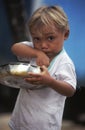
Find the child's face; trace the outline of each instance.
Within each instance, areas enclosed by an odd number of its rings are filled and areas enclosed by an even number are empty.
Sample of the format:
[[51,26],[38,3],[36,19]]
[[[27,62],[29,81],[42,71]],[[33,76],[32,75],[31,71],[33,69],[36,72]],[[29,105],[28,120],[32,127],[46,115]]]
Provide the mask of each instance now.
[[65,32],[63,32],[58,29],[57,29],[53,26],[48,27],[44,26],[40,27],[39,29],[39,27],[35,28],[33,28],[31,33],[33,42],[35,48],[39,50],[44,52],[50,59],[52,59],[56,56],[58,52],[62,50],[64,41],[67,37],[66,38]]

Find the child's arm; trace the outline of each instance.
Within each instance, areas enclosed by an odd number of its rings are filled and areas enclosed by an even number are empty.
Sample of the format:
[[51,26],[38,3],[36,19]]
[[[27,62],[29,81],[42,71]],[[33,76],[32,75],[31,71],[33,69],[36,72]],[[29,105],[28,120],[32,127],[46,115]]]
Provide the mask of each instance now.
[[14,44],[11,48],[11,50],[13,53],[14,54],[17,56],[23,57],[24,59],[24,57],[27,58],[36,58],[37,65],[42,66],[42,65],[49,66],[49,59],[45,53],[39,50],[33,48],[24,44],[20,43],[18,43]]
[[42,85],[41,84],[45,86],[48,86],[56,91],[61,94],[65,96],[68,96],[69,97],[73,95],[75,91],[74,87],[72,87],[72,85],[66,82],[59,80],[54,79],[52,76],[51,77],[46,67],[44,66],[40,67],[42,68],[42,72],[39,74],[28,73],[29,75],[29,77],[25,78],[26,81],[32,84],[40,85],[38,84]]

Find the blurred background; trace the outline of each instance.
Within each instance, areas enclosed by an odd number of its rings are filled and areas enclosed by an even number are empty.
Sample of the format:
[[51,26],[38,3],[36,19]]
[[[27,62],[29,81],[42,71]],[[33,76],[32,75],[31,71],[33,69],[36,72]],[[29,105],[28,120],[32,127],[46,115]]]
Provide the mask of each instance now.
[[[52,5],[57,4],[63,7],[63,8],[67,14],[69,20],[70,28],[70,35],[68,39],[65,43],[65,48],[72,59],[75,65],[77,74],[78,81],[77,90],[74,96],[70,98],[67,98],[63,117],[64,125],[63,123],[64,128],[70,128],[71,126],[75,127],[74,129],[80,130],[84,129],[85,129],[85,105],[84,101],[85,95],[85,57],[84,59],[85,53],[85,14],[84,16],[85,8],[85,1],[83,0],[64,0],[66,1],[60,0],[0,0],[0,66],[4,64],[6,64],[13,61],[17,61],[17,58],[12,54],[10,49],[12,45],[16,42],[25,41],[25,40],[29,40],[29,36],[27,34],[26,22],[30,17],[33,11],[42,5]],[[0,127],[1,129],[3,125],[4,127],[4,120],[6,124],[9,119],[12,111],[19,91],[18,89],[8,87],[0,84]],[[81,125],[80,129],[78,125]],[[4,128],[3,130],[7,130],[7,127],[6,129]]]

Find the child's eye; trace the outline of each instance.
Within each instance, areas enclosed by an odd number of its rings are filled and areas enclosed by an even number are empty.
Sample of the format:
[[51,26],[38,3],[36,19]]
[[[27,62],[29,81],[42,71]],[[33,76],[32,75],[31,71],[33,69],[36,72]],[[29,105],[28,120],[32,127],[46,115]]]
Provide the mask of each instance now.
[[54,40],[54,36],[49,36],[48,39],[50,41]]
[[34,37],[33,40],[34,42],[38,42],[40,39],[38,37]]

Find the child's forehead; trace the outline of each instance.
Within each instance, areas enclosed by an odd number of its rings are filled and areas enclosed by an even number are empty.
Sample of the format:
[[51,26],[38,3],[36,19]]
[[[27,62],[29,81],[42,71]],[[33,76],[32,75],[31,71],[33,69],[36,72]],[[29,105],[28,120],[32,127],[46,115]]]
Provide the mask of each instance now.
[[[35,34],[39,33],[44,34],[54,33],[59,29],[53,25],[50,25],[46,26],[48,25],[44,25],[42,26],[34,26],[36,27],[32,28],[31,33],[35,33]],[[36,31],[35,32],[35,30],[36,30]]]

